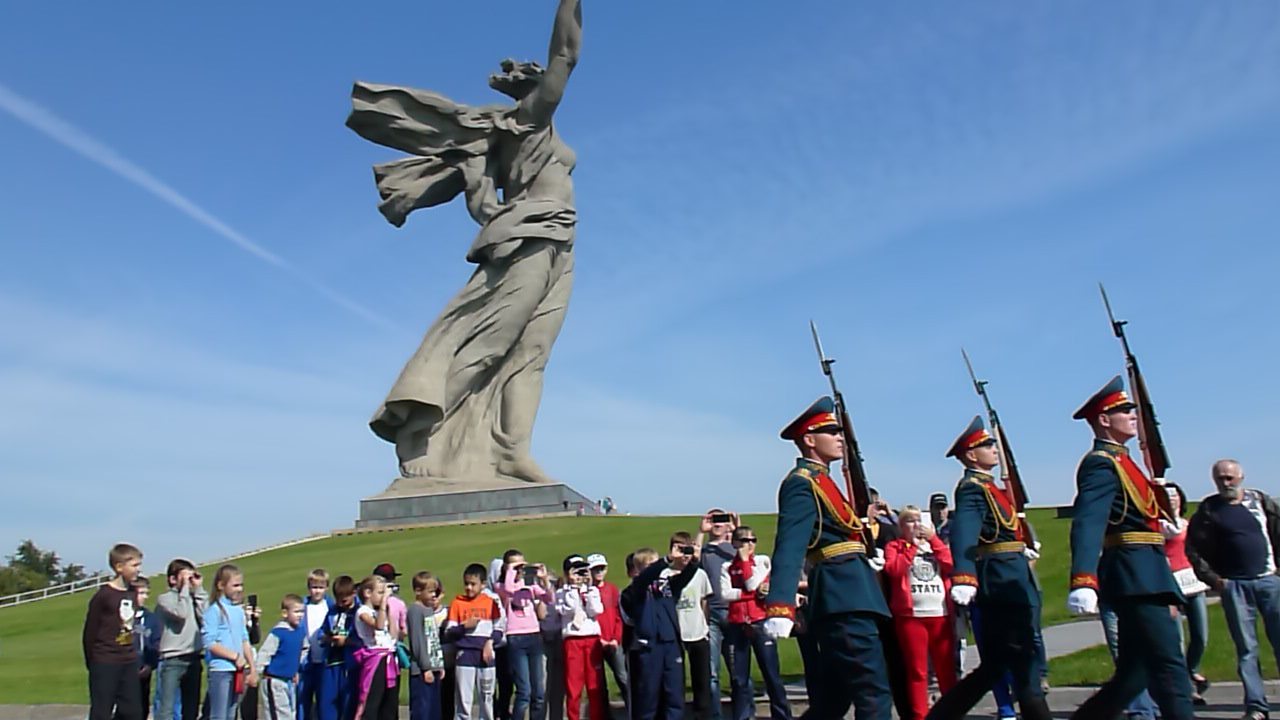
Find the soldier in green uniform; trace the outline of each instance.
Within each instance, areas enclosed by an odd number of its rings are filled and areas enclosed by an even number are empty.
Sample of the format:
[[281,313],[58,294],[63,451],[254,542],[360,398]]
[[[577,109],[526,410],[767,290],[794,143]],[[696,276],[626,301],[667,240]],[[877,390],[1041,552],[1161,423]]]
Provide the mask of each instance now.
[[812,720],[831,720],[844,717],[852,704],[857,720],[890,720],[892,703],[877,622],[890,616],[876,573],[883,564],[865,544],[862,521],[829,475],[829,463],[844,457],[844,445],[832,398],[823,396],[780,433],[782,438],[794,442],[802,454],[779,488],[777,527],[769,592],[766,601],[765,631],[774,638],[789,636],[795,618],[797,589],[806,558],[810,564],[805,612],[806,632],[812,633],[820,666],[816,674],[823,690],[810,689],[811,706],[803,717]]
[[1176,621],[1170,614],[1170,606],[1185,604],[1166,557],[1158,519],[1168,512],[1165,491],[1152,483],[1129,455],[1126,443],[1138,434],[1138,417],[1119,375],[1089,399],[1072,417],[1089,422],[1095,436],[1093,447],[1082,460],[1077,472],[1077,488],[1070,539],[1072,560],[1068,608],[1075,614],[1096,613],[1099,597],[1116,611],[1118,622],[1118,651],[1115,675],[1071,717],[1086,720],[1116,717],[1141,690],[1148,689],[1165,720],[1183,720],[1194,717],[1190,684]]
[[1000,462],[996,441],[985,428],[981,418],[976,417],[945,453],[959,460],[966,470],[955,491],[955,507],[950,516],[950,544],[954,561],[951,596],[956,605],[967,606],[976,601],[983,618],[977,640],[982,664],[936,702],[927,717],[931,720],[961,719],[1009,671],[1014,679],[1014,691],[1024,720],[1048,720],[1052,717],[1040,683],[1043,660],[1035,643],[1040,623],[1040,589],[1029,563],[1026,524],[1019,518],[1008,489],[1000,486],[991,471]]

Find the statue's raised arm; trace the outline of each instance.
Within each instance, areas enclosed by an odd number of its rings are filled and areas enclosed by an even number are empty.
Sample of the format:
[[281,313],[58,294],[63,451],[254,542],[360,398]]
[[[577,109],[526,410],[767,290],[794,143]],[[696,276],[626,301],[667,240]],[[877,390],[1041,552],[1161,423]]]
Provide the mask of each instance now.
[[581,47],[582,29],[581,0],[560,0],[553,27],[546,68],[536,89],[519,101],[519,115],[521,121],[539,126],[549,124],[561,100],[570,75],[578,61]]

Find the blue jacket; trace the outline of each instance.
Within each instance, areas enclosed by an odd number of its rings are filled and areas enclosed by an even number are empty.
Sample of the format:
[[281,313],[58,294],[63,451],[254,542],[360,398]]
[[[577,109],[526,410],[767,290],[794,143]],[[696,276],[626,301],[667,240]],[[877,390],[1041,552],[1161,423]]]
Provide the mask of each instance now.
[[1070,538],[1072,554],[1070,589],[1090,587],[1098,591],[1101,600],[1110,603],[1132,597],[1145,597],[1164,604],[1184,604],[1185,600],[1169,566],[1158,524],[1160,513],[1154,494],[1165,490],[1150,483],[1130,457],[1125,446],[1097,438],[1091,451],[1082,459],[1077,472],[1077,488]]
[[[801,458],[779,488],[777,525],[769,593],[766,599],[766,611],[769,616],[793,616],[797,588],[807,557],[811,562],[808,578],[808,615],[817,617],[854,612],[889,617],[889,611],[876,573],[869,563],[862,542],[862,523],[828,474],[828,468],[820,463]],[[824,556],[824,548],[831,557]]]
[[969,585],[977,588],[977,602],[984,604],[1009,604],[1036,607],[1040,605],[1040,587],[1025,555],[1025,520],[1018,517],[1006,493],[997,485],[992,475],[973,469],[967,469],[955,490],[954,509],[950,516],[950,545],[955,565],[951,580],[953,585]]
[[678,617],[677,604],[683,590],[693,578],[699,565],[690,561],[680,573],[664,578],[663,573],[669,566],[666,558],[653,562],[636,576],[620,596],[620,606],[633,623],[631,649],[639,650],[653,643],[675,643],[681,639]]
[[233,671],[235,667],[233,662],[213,655],[211,649],[215,643],[237,654],[241,653],[244,644],[248,642],[248,632],[243,608],[229,601],[226,597],[222,597],[218,601],[205,609],[202,630],[207,668],[209,672],[224,671]]
[[[339,666],[345,664],[360,645],[359,635],[355,630],[355,614],[359,603],[353,603],[352,607],[344,609],[335,604],[330,609],[324,622],[322,643],[325,648],[325,654],[324,661],[326,666]],[[346,644],[342,647],[333,644],[331,639],[336,636],[346,637]]]
[[281,679],[291,680],[298,674],[301,662],[304,643],[307,637],[305,625],[300,624],[297,628],[291,627],[283,619],[272,628],[259,651],[256,661],[257,668],[268,676]]
[[[307,656],[303,660],[303,664],[319,664],[325,662],[325,629],[327,625],[328,616],[335,606],[335,602],[330,596],[325,596],[323,602],[326,608],[325,620],[316,631],[306,638],[309,649]],[[306,612],[313,604],[308,596],[304,601],[304,615],[302,627],[306,627]]]

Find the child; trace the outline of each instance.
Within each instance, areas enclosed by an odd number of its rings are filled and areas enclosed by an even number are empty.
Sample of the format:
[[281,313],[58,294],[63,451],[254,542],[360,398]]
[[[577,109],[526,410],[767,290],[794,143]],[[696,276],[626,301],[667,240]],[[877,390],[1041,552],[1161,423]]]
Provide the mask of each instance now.
[[[688,558],[684,558],[683,546],[673,546],[666,559],[660,560],[656,551],[650,548],[638,549],[633,555],[633,564],[637,573],[621,598],[623,611],[633,622],[632,648],[630,653],[634,704],[632,717],[638,720],[678,720],[684,716],[684,676],[677,606],[677,599],[691,580],[698,567],[698,547],[691,544]],[[667,570],[678,564],[682,565],[679,573],[672,575]]]
[[[545,661],[545,700],[546,716],[548,720],[563,720],[565,704],[565,694],[562,617],[552,606],[549,611],[547,605],[540,602],[538,606]],[[554,605],[554,595],[563,585],[562,580],[548,571],[548,583],[553,593],[552,605]]]
[[175,720],[176,712],[180,706],[182,720],[196,720],[201,702],[202,663],[203,651],[200,623],[207,606],[208,597],[202,585],[202,577],[192,562],[183,558],[176,558],[169,563],[166,574],[169,590],[158,597],[155,614],[162,622],[159,644],[160,667],[157,694],[157,718],[164,720]]
[[381,575],[370,575],[363,580],[359,589],[360,607],[356,610],[355,627],[362,646],[353,653],[358,666],[358,677],[356,705],[354,720],[395,720],[398,716],[398,696],[399,666],[395,649],[396,641],[391,631],[387,582]]
[[[208,720],[234,720],[238,704],[245,687],[256,685],[257,676],[249,660],[253,652],[249,640],[245,612],[239,604],[243,597],[243,574],[237,566],[225,563],[216,572],[209,606],[203,614],[202,634],[208,672]],[[184,701],[184,711],[188,708]]]
[[456,683],[455,720],[469,720],[475,701],[479,701],[481,720],[493,720],[495,673],[495,654],[494,645],[502,634],[497,624],[501,617],[500,607],[493,598],[483,593],[487,573],[484,565],[470,564],[463,572],[463,593],[455,598],[449,610],[445,636],[457,644],[455,679]]
[[307,636],[306,628],[303,623],[305,611],[302,598],[295,594],[286,594],[281,601],[281,620],[270,630],[257,655],[255,666],[261,678],[259,685],[260,704],[266,711],[267,720],[293,720],[293,688],[298,679]]
[[414,575],[411,582],[416,602],[407,609],[408,641],[411,661],[409,671],[410,714],[411,720],[441,720],[442,707],[440,693],[444,672],[444,659],[441,639],[442,629],[435,619],[443,589],[439,581],[429,572],[423,571]]
[[347,667],[354,662],[352,656],[358,643],[349,636],[355,625],[356,599],[356,584],[351,576],[341,575],[333,583],[334,605],[328,612],[322,627],[319,643],[323,651],[323,669],[317,680],[313,707],[314,720],[340,720],[344,715],[350,699]]
[[148,578],[140,576],[132,584],[136,594],[135,646],[140,658],[139,678],[140,696],[140,711],[142,720],[147,720],[150,713],[152,680],[159,663],[159,646],[161,627],[158,614],[147,611],[146,604],[149,597],[150,582]]
[[764,680],[770,703],[770,714],[773,720],[791,720],[790,706],[781,677],[776,641],[764,632],[765,611],[762,603],[771,566],[769,558],[755,553],[757,539],[751,527],[742,525],[733,530],[732,543],[736,552],[734,558],[723,565],[721,572],[721,596],[728,604],[726,639],[732,646],[731,691],[733,712],[736,718],[752,717],[754,705],[753,695],[749,685],[751,656],[754,652]]
[[90,701],[89,720],[112,720],[113,716],[121,720],[137,720],[141,718],[139,675],[139,658],[134,638],[137,601],[133,583],[140,576],[142,553],[137,547],[123,542],[112,547],[108,555],[108,562],[115,575],[108,583],[100,588],[90,600],[83,630],[83,651],[88,674]]
[[608,714],[608,699],[603,670],[603,655],[598,618],[604,611],[599,590],[590,583],[589,563],[579,555],[571,555],[564,559],[563,567],[569,582],[556,594],[556,608],[562,618],[563,627],[564,669],[568,720],[580,720],[580,699],[585,686],[587,694],[590,720],[605,720]]
[[[504,554],[500,570],[500,580],[495,586],[505,611],[506,623],[504,633],[507,649],[506,654],[514,687],[514,706],[511,717],[520,720],[541,718],[545,715],[544,652],[538,610],[538,603],[553,599],[547,584],[546,568],[539,564],[528,564],[520,551],[513,549]],[[502,689],[499,680],[499,708],[501,709]],[[503,654],[500,648],[497,654],[500,667]]]
[[327,594],[329,587],[329,575],[325,569],[318,568],[311,571],[307,579],[307,598],[304,607],[304,620],[308,651],[302,661],[297,688],[297,713],[299,720],[316,720],[314,706],[318,693],[320,677],[325,673],[325,648],[322,641],[325,621],[334,604]]
[[599,590],[604,611],[599,619],[601,630],[601,641],[604,661],[612,672],[618,689],[624,700],[626,716],[630,718],[630,697],[626,655],[622,645],[622,637],[623,623],[620,612],[620,589],[606,580],[609,568],[606,556],[598,553],[586,556],[591,576],[591,584]]
[[708,601],[713,592],[709,577],[695,558],[699,556],[701,548],[696,544],[692,535],[686,532],[677,532],[671,536],[669,546],[674,561],[667,571],[668,575],[680,575],[687,565],[694,565],[695,569],[692,577],[678,596],[677,613],[682,648],[687,659],[696,720],[705,720],[712,717]]

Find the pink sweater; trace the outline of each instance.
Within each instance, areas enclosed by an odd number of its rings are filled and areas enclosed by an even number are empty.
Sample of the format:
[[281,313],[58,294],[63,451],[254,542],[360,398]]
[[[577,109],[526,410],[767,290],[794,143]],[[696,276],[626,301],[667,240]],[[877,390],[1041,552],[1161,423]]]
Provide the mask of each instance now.
[[541,585],[526,585],[522,574],[514,568],[508,568],[506,576],[496,589],[503,602],[506,613],[506,636],[540,633],[540,623],[536,613],[534,600],[540,600],[545,603],[550,603],[552,599],[551,593]]

